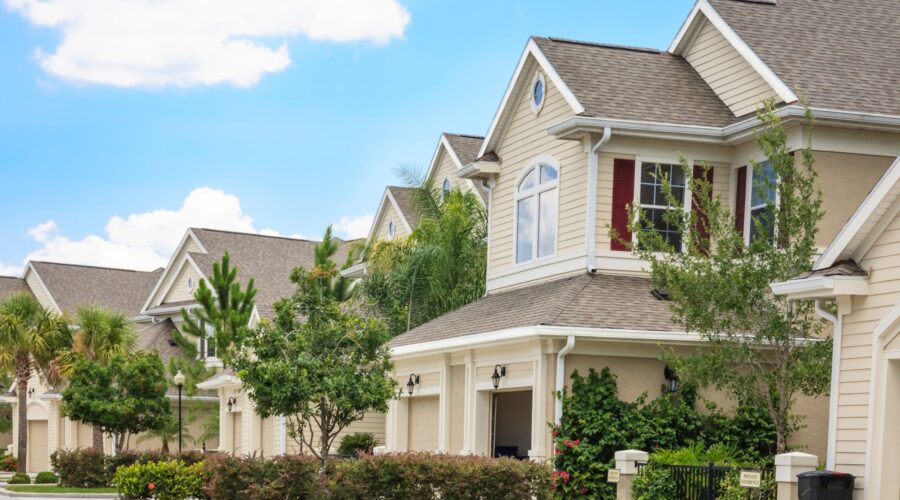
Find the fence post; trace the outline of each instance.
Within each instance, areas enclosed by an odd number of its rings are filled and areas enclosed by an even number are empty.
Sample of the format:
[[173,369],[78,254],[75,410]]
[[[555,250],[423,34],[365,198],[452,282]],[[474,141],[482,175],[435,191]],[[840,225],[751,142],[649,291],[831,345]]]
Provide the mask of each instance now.
[[797,499],[799,494],[798,485],[798,474],[815,470],[818,464],[818,456],[800,452],[793,452],[791,453],[780,454],[775,456],[775,479],[777,483],[777,500],[793,500]]
[[619,481],[617,485],[617,500],[631,500],[632,497],[631,492],[633,480],[638,470],[638,463],[646,463],[649,457],[648,453],[640,450],[623,450],[614,452],[616,468],[620,472]]

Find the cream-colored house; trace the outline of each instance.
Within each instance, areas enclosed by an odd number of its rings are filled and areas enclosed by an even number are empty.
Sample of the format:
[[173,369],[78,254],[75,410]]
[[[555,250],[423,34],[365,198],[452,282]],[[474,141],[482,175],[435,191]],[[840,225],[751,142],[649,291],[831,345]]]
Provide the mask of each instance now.
[[[158,351],[163,361],[181,354],[171,339],[172,322],[160,322],[140,314],[142,304],[163,270],[148,272],[33,261],[28,263],[22,278],[4,278],[8,291],[23,291],[33,294],[44,307],[58,314],[73,315],[80,306],[98,305],[129,314],[138,334],[138,349]],[[28,384],[27,408],[28,430],[27,459],[26,469],[29,473],[50,470],[50,454],[59,449],[73,449],[92,446],[92,430],[89,426],[62,416],[60,412],[61,394],[58,388],[50,386],[40,373],[35,373]],[[201,433],[204,415],[208,416],[219,404],[215,395],[201,394],[183,398],[183,406],[201,418],[187,426],[187,432],[196,435]],[[14,455],[18,441],[18,401],[14,385],[4,399],[12,405],[12,434],[9,448]],[[138,442],[138,436],[131,436],[129,443],[130,449],[158,449],[161,444],[157,438]],[[175,411],[177,405],[177,393],[173,388],[168,395]],[[107,435],[104,443],[108,452],[112,443]],[[217,444],[215,438],[208,446],[215,448]],[[189,442],[187,449],[195,448]]]
[[814,265],[812,271],[796,279],[772,285],[774,291],[798,300],[816,300],[819,313],[834,324],[834,349],[828,442],[827,465],[829,469],[852,473],[857,477],[857,497],[873,499],[900,498],[900,404],[900,156]]
[[[774,99],[794,151],[806,145],[799,94],[807,97],[818,122],[811,142],[827,215],[820,225],[819,243],[826,247],[900,153],[900,98],[878,87],[875,74],[894,74],[881,64],[882,50],[893,51],[871,33],[860,33],[885,14],[876,2],[822,6],[813,0],[746,1],[734,0],[699,0],[666,51],[548,38],[530,38],[475,160],[459,169],[456,175],[488,185],[489,223],[487,297],[396,337],[392,343],[396,381],[413,388],[392,403],[387,418],[387,449],[436,451],[465,454],[508,454],[545,460],[553,447],[547,423],[558,420],[561,409],[552,393],[568,384],[572,371],[608,367],[618,376],[622,397],[632,399],[644,392],[655,398],[666,386],[664,364],[658,359],[661,345],[689,352],[705,346],[697,336],[672,325],[667,305],[655,297],[643,263],[608,236],[610,227],[627,236],[626,204],[637,203],[647,210],[665,211],[653,173],[662,167],[676,183],[690,174],[679,168],[679,156],[695,167],[709,162],[714,192],[730,205],[746,238],[750,239],[754,219],[766,202],[757,195],[767,170],[754,173],[750,160],[765,162],[752,137],[759,123],[754,114],[763,99]],[[826,398],[800,399],[795,408],[806,417],[806,427],[793,436],[793,445],[824,458],[830,409]],[[857,37],[851,45],[810,51],[826,39],[847,41]],[[705,395],[726,407],[732,404],[719,393]],[[666,233],[674,244],[680,235]]]

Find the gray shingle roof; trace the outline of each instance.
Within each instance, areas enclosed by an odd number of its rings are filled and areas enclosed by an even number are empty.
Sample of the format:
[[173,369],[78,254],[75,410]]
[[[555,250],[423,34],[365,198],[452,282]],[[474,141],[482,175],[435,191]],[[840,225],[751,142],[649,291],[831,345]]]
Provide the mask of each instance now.
[[64,313],[74,313],[78,307],[96,305],[119,311],[132,316],[138,316],[143,305],[162,273],[162,269],[149,272],[37,261],[32,261],[31,264],[57,304]]
[[26,282],[22,278],[14,277],[0,276],[0,299],[14,293],[18,293],[23,292],[32,293]]
[[729,0],[710,0],[711,4],[724,20],[794,92],[807,98],[812,106],[831,109],[900,115],[900,0],[778,0],[775,4]]
[[417,227],[420,217],[419,218],[418,202],[416,198],[416,188],[393,186],[386,187],[396,201],[401,214],[413,230]]
[[167,319],[157,323],[145,323],[137,324],[135,328],[138,336],[137,345],[137,349],[142,351],[157,350],[164,363],[169,359],[181,355],[181,350],[172,338],[172,331],[175,330],[175,326],[171,319]]
[[666,302],[658,300],[651,294],[652,285],[649,278],[588,273],[493,294],[433,320],[396,337],[390,344],[394,347],[514,328],[539,325],[674,332],[682,330],[671,321],[672,315]]
[[829,267],[817,270],[811,270],[791,279],[802,279],[818,277],[837,276],[858,276],[863,277],[868,276],[868,273],[852,260],[842,260]]
[[[232,265],[238,268],[237,279],[244,285],[252,277],[258,290],[256,301],[260,315],[264,318],[274,318],[273,304],[279,300],[292,296],[297,286],[290,281],[290,275],[294,268],[301,266],[311,268],[314,263],[314,248],[320,242],[289,238],[197,228],[191,228],[209,254],[191,253],[192,257],[206,276],[212,276],[214,263],[220,260],[226,251],[229,253]],[[339,267],[345,263],[353,242],[339,240],[339,249],[333,260]]]
[[464,166],[469,164],[476,160],[481,146],[484,140],[484,136],[478,136],[472,135],[444,133],[447,140],[462,164]]
[[710,126],[723,126],[736,121],[733,114],[684,58],[653,49],[630,48],[550,38],[534,37],[535,42],[585,109],[584,115],[606,118]]

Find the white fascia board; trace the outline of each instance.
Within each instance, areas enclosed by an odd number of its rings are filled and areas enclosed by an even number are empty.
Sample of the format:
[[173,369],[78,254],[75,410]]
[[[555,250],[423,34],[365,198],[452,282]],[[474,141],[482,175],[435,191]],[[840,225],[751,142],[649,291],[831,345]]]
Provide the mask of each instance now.
[[239,378],[228,374],[227,376],[215,377],[206,381],[196,384],[196,387],[203,390],[211,390],[223,388],[238,387],[242,385]]
[[529,39],[525,49],[519,61],[489,128],[478,154],[480,158],[488,152],[488,147],[493,145],[493,141],[499,132],[501,119],[518,85],[529,56],[533,57],[547,76],[554,84],[575,114],[583,113],[585,109],[546,58],[533,39]]
[[[182,395],[181,397],[182,401],[189,401],[212,402],[218,402],[219,398],[216,396],[188,396]],[[180,396],[167,394],[165,398],[172,400],[178,400]]]
[[364,277],[367,273],[367,264],[364,262],[351,266],[343,270],[339,273],[342,277],[347,278],[360,278]]
[[793,103],[800,100],[797,96],[762,60],[740,37],[724,20],[714,8],[709,4],[708,0],[698,0],[685,23],[681,28],[670,46],[669,51],[674,54],[681,55],[687,50],[689,43],[685,43],[693,38],[690,35],[694,26],[703,19],[698,14],[700,14],[715,27],[775,92],[785,103]]
[[182,309],[189,310],[195,309],[201,307],[198,303],[193,303],[187,305],[159,308],[154,309],[151,317],[154,317],[167,314],[180,312]]
[[177,256],[186,244],[190,237],[203,253],[208,255],[208,251],[196,235],[193,233],[192,228],[188,228],[170,258],[155,286],[140,311],[145,311],[151,307],[151,302],[169,275],[173,264]]
[[389,199],[402,222],[409,233],[412,233],[413,230],[396,200],[393,196],[389,189],[386,189],[386,194]]
[[[189,253],[186,252],[183,259],[174,270],[174,274],[170,272],[170,267],[163,273],[163,277],[170,277],[172,278],[164,289],[160,290],[159,293],[160,300],[166,296],[175,284],[174,280],[181,271],[185,265],[190,265],[203,280],[207,280],[207,276],[202,271]],[[140,313],[145,315],[150,308],[145,307]],[[210,289],[214,297],[217,295],[214,289]],[[156,296],[155,292],[149,297],[153,298]],[[156,312],[157,314],[167,309],[162,309]],[[176,309],[181,309],[181,307],[177,307]]]
[[369,231],[367,240],[372,241],[374,237],[374,232],[380,221],[383,216],[383,212],[385,208],[386,203],[388,203],[387,194],[389,189],[386,187],[380,201],[375,213],[372,224]]
[[499,162],[483,161],[476,161],[463,167],[457,171],[457,176],[461,178],[470,179],[481,176],[496,174],[500,174],[500,167]]
[[[32,263],[29,261],[23,274],[22,279],[25,280],[29,273],[33,273],[36,276],[38,283],[44,291],[46,295],[50,300],[52,305],[55,309],[58,314],[62,314],[63,312],[53,297],[48,288],[43,281],[40,275],[34,267]],[[27,286],[27,280],[26,283]]]
[[774,294],[787,296],[793,299],[811,299],[832,298],[840,296],[869,295],[869,285],[868,278],[863,276],[822,276],[774,283],[769,285]]
[[859,206],[854,214],[822,254],[815,264],[813,269],[820,269],[829,267],[834,264],[842,254],[844,254],[851,242],[858,238],[863,227],[867,225],[877,209],[900,181],[900,157],[898,157]]
[[431,160],[425,179],[430,180],[437,168],[439,156],[442,148],[452,159],[458,170],[464,167],[458,156],[450,144],[446,136],[446,133],[442,133],[437,146]]

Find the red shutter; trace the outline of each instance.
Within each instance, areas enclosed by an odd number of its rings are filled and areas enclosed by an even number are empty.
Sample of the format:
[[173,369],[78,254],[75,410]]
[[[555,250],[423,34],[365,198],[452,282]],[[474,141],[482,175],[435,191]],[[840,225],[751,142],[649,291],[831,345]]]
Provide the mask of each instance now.
[[[631,233],[628,228],[629,220],[629,213],[626,207],[634,201],[634,188],[635,160],[615,159],[614,161],[611,227],[615,230],[619,238],[626,241],[631,241]],[[625,244],[614,238],[611,242],[611,250],[627,251]]]
[[[709,232],[708,227],[708,216],[704,213],[698,213],[700,206],[700,201],[699,197],[700,193],[694,192],[692,195],[692,209],[696,214],[696,232],[698,240],[697,244],[704,249],[704,254],[708,249]],[[712,195],[713,169],[711,165],[705,174],[705,179],[711,189],[707,195],[711,200]],[[693,178],[700,178],[704,173],[703,166],[696,164],[693,168]]]
[[737,176],[734,213],[735,215],[735,230],[743,236],[745,224],[746,196],[747,167],[745,166],[737,169]]

